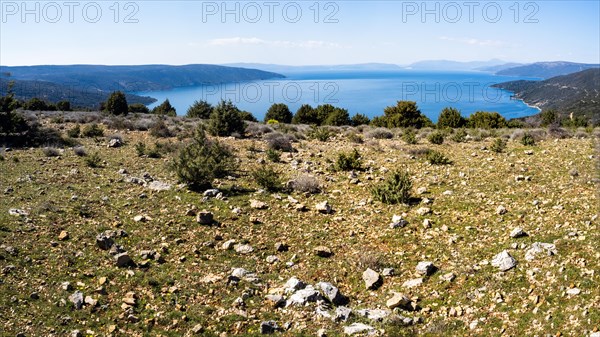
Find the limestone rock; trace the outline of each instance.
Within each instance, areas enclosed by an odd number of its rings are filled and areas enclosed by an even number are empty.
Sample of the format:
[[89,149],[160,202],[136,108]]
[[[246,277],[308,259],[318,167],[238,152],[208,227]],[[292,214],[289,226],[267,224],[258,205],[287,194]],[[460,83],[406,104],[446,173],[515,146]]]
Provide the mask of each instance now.
[[374,290],[378,288],[383,284],[383,280],[381,276],[375,271],[369,268],[363,272],[362,277],[365,283],[365,285],[366,289],[370,290]]
[[504,272],[509,270],[513,268],[517,265],[517,261],[508,253],[509,252],[505,250],[495,256],[491,262],[492,266],[493,266],[497,267],[500,271]]

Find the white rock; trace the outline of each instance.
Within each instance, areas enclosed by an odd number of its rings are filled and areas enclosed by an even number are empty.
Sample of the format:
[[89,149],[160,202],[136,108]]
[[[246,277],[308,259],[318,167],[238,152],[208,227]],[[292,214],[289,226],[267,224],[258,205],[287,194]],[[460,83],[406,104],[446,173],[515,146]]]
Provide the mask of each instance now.
[[375,328],[372,327],[368,325],[361,323],[354,323],[350,325],[345,327],[344,328],[344,333],[348,335],[351,335],[359,333],[365,333],[370,334],[374,332],[375,332]]
[[496,267],[501,271],[505,272],[511,269],[517,265],[517,261],[508,253],[509,252],[505,250],[495,256],[491,262],[492,266]]

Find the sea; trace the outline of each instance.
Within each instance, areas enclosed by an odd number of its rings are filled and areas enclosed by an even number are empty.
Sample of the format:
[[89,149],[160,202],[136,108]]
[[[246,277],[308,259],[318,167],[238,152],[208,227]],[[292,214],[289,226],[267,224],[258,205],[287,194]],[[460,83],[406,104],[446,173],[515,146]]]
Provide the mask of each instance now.
[[236,83],[212,84],[177,88],[170,90],[137,92],[136,94],[156,98],[157,102],[148,106],[151,108],[168,99],[179,115],[185,115],[188,108],[195,100],[204,100],[216,105],[220,100],[231,100],[239,109],[251,112],[257,119],[262,120],[269,107],[275,103],[285,103],[293,113],[304,103],[315,107],[324,103],[347,109],[350,115],[361,113],[371,118],[382,115],[386,107],[395,105],[400,100],[416,101],[421,112],[435,122],[441,110],[446,107],[457,108],[465,118],[478,111],[498,112],[507,119],[528,116],[538,113],[538,109],[513,98],[511,92],[491,87],[493,84],[517,80],[536,80],[535,78],[500,76],[485,72],[467,71],[428,71],[403,69],[378,71],[368,70],[320,71],[287,73],[285,78]]

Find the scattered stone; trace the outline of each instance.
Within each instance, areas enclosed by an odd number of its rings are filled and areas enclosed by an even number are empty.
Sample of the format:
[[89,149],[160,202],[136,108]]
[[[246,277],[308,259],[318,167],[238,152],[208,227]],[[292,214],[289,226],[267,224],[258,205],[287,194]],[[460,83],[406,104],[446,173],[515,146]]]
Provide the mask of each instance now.
[[428,193],[428,191],[426,187],[419,187],[418,189],[417,187],[416,193],[420,195],[423,194]]
[[306,288],[306,284],[297,278],[296,277],[292,277],[285,283],[284,287],[284,291],[287,293],[292,293],[298,290]]
[[402,228],[408,225],[408,221],[407,221],[400,216],[394,215],[392,219],[392,223],[388,226],[393,229],[396,228]]
[[265,260],[266,260],[267,263],[272,264],[273,264],[279,261],[279,258],[277,256],[273,255],[268,255],[270,256],[267,256]]
[[345,327],[344,328],[344,333],[348,335],[352,335],[360,333],[365,333],[370,334],[374,332],[375,332],[375,328],[372,327],[368,325],[361,323],[354,323],[350,325]]
[[146,222],[152,220],[152,218],[146,215],[136,215],[133,219],[134,222]]
[[582,291],[578,288],[571,288],[566,291],[566,292],[568,295],[575,296],[580,294],[581,292]]
[[348,303],[348,298],[340,293],[339,289],[328,282],[320,282],[315,285],[321,289],[326,298],[332,303],[337,306],[344,305]]
[[315,336],[320,337],[326,337],[328,336],[325,329],[322,328],[317,331],[317,335]]
[[74,305],[76,310],[80,310],[83,306],[84,302],[84,297],[82,292],[80,291],[76,291],[71,295],[70,295],[68,299]]
[[573,176],[571,177],[575,177],[579,176],[579,173],[577,169],[572,169],[569,171],[569,175]]
[[28,214],[29,213],[25,211],[20,209],[9,209],[8,214],[14,216],[27,216]]
[[501,215],[503,215],[507,213],[507,209],[502,205],[499,205],[496,209],[496,214]]
[[117,266],[120,267],[126,267],[133,264],[133,261],[127,252],[125,252],[115,255],[115,261]]
[[232,250],[234,247],[236,243],[236,240],[232,239],[225,241],[222,246],[223,249],[226,250]]
[[325,214],[331,214],[333,211],[332,207],[328,204],[328,201],[324,201],[315,205],[315,209],[320,213]]
[[274,333],[280,329],[275,321],[262,321],[260,325],[260,330],[261,334],[270,334]]
[[60,287],[62,287],[60,288],[66,291],[71,291],[73,288],[70,282],[66,281],[64,282],[62,282]]
[[86,296],[84,301],[85,303],[86,304],[92,306],[90,307],[94,307],[96,306],[98,301],[93,298],[90,296]]
[[212,213],[206,210],[203,210],[197,213],[196,221],[200,224],[203,225],[209,225],[213,224],[214,220],[213,215]]
[[367,290],[375,290],[380,287],[383,283],[383,280],[381,276],[375,271],[369,268],[363,272],[362,277],[365,283],[365,286]]
[[516,227],[511,231],[510,236],[512,238],[517,238],[529,236],[528,235],[521,227]]
[[110,236],[105,232],[101,233],[96,236],[96,243],[99,248],[103,250],[109,250],[114,244],[114,242]]
[[535,259],[538,254],[546,252],[547,255],[550,256],[558,254],[558,252],[555,245],[548,243],[536,242],[531,245],[530,249],[527,250],[525,254],[525,258],[527,261],[531,261]]
[[381,273],[382,276],[387,276],[385,277],[393,276],[395,275],[395,271],[394,268],[384,268]]
[[336,308],[334,318],[333,316],[333,321],[338,322],[346,322],[349,318],[352,312],[350,308],[342,306]]
[[192,333],[195,334],[200,334],[204,332],[204,327],[200,324],[196,324],[191,330]]
[[383,321],[385,318],[389,316],[391,312],[389,310],[379,309],[363,309],[355,311],[358,315],[366,317],[366,318],[374,321],[379,322]]
[[423,285],[423,278],[415,278],[417,279],[413,279],[405,281],[402,285],[403,288],[413,288],[421,285],[422,283]]
[[525,149],[524,154],[529,155],[533,155],[534,153],[534,151],[532,150],[526,150]]
[[320,257],[327,258],[333,255],[333,253],[330,248],[323,246],[319,246],[313,249],[316,255]]
[[58,240],[60,241],[64,241],[69,239],[69,234],[68,232],[63,230],[63,232],[62,230],[58,236]]
[[302,306],[309,302],[315,302],[322,299],[320,293],[311,285],[307,285],[304,289],[298,290],[290,297],[286,305],[287,306],[294,305],[298,305]]
[[438,268],[431,262],[427,261],[423,261],[418,263],[416,267],[416,271],[420,274],[429,276],[433,274]]
[[221,192],[217,189],[208,189],[203,192],[203,196],[209,198],[213,198],[217,197],[217,195]]
[[429,219],[424,219],[422,224],[424,228],[431,228],[432,226],[432,221]]
[[386,306],[391,309],[393,309],[399,307],[407,307],[410,303],[410,299],[405,295],[401,293],[394,293],[394,294],[391,298],[386,301]]
[[513,268],[517,265],[517,261],[510,255],[508,251],[504,250],[493,258],[491,262],[491,265],[498,268],[500,271],[504,272],[509,270]]
[[285,252],[289,250],[289,246],[286,244],[281,242],[277,242],[274,247],[277,252]]
[[237,253],[244,254],[248,254],[253,252],[254,250],[255,249],[251,246],[247,244],[238,244],[240,245],[235,245],[235,247],[234,248]]
[[284,307],[286,303],[285,299],[282,297],[284,296],[271,294],[270,295],[266,295],[266,299],[271,305],[274,308]]
[[73,330],[70,335],[70,337],[83,337],[82,332],[81,334],[80,330]]
[[32,292],[29,297],[34,300],[38,300],[40,298],[38,293],[36,292]]
[[269,206],[265,203],[261,201],[255,200],[250,200],[250,206],[251,208],[261,210],[269,208],[267,207]]
[[446,274],[445,274],[441,276],[441,278],[443,281],[452,282],[456,277],[457,276],[453,273],[451,272]]
[[431,209],[426,207],[420,207],[416,212],[418,215],[423,216],[428,214],[431,213]]
[[164,191],[171,190],[172,186],[172,185],[165,182],[155,180],[151,182],[146,186],[151,190],[156,191]]
[[117,148],[122,146],[122,141],[120,139],[116,138],[111,138],[108,144],[109,149],[110,148]]

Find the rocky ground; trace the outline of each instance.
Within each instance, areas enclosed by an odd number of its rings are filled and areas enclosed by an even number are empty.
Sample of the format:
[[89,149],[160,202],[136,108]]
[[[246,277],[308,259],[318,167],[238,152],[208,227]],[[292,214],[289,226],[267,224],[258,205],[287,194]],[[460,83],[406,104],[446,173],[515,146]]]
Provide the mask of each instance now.
[[[78,139],[84,149],[15,149],[3,152],[0,164],[0,334],[4,336],[216,336],[273,334],[287,336],[379,335],[384,336],[600,336],[600,268],[598,131],[556,138],[546,131],[532,147],[510,139],[504,153],[489,151],[493,138],[475,137],[466,142],[432,145],[422,138],[414,145],[408,145],[399,138],[371,140],[366,130],[345,129],[326,142],[304,139],[293,143],[295,152],[282,154],[279,164],[267,161],[267,143],[259,137],[221,140],[233,148],[240,161],[240,174],[215,182],[213,191],[193,192],[178,184],[168,165],[175,150],[165,152],[161,158],[137,157],[135,146],[139,141],[151,146],[158,141],[163,149],[176,148],[181,141],[177,137],[157,139],[145,131],[119,131],[122,144],[109,143],[108,137]],[[370,190],[397,169],[409,170],[413,184],[411,205],[389,205],[374,201]],[[319,184],[319,193],[262,192],[248,173],[268,163],[283,179]],[[332,170],[339,153],[359,150],[365,170],[350,172]],[[438,150],[453,162],[449,165],[431,165],[421,155],[426,148]],[[89,167],[84,161],[94,153],[100,155],[99,167]],[[67,131],[71,124],[46,124]],[[359,134],[365,141],[358,144],[349,134]],[[511,136],[511,129],[497,134]]]

